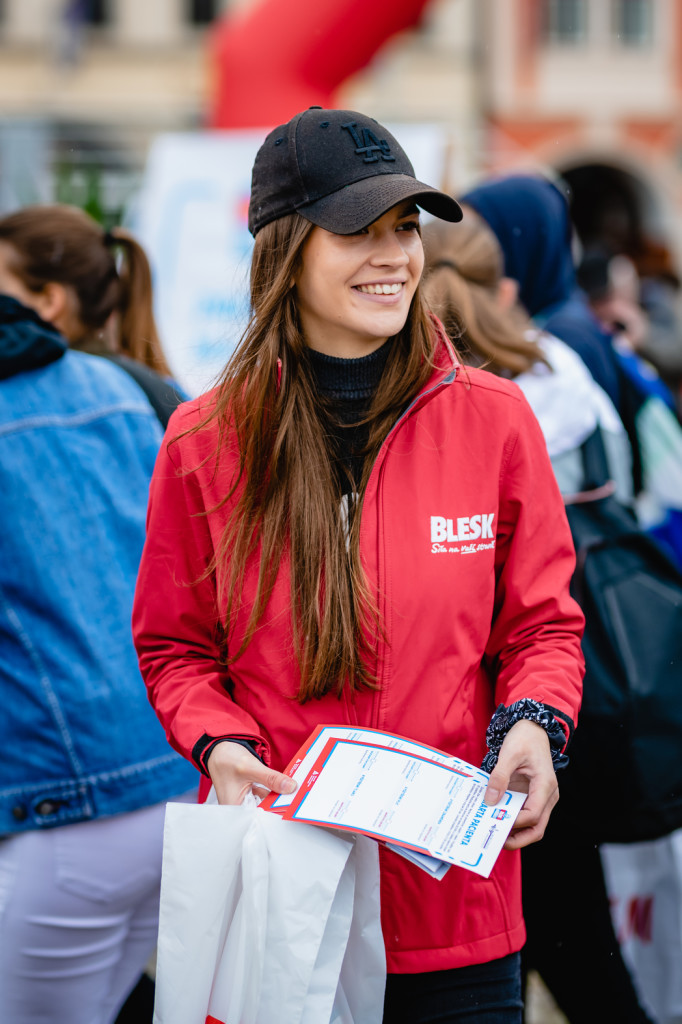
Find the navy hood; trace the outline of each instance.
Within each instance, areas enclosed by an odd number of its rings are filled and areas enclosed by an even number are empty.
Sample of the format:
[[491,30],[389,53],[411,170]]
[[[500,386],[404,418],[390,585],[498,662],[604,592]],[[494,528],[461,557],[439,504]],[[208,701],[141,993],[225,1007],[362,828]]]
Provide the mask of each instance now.
[[621,403],[619,375],[609,333],[602,328],[577,286],[571,248],[571,224],[567,202],[561,192],[547,179],[529,175],[516,175],[484,183],[461,197],[460,202],[467,204],[485,220],[496,235],[503,251],[506,275],[519,283],[519,298],[528,312],[544,329],[567,343],[581,357],[596,381],[608,393],[620,413]]
[[0,380],[47,365],[62,357],[67,349],[67,343],[58,331],[39,317],[35,312],[9,296],[0,294]]
[[487,222],[497,237],[504,254],[505,274],[519,283],[519,299],[532,317],[570,299],[575,287],[575,276],[571,247],[571,224],[567,202],[562,194],[549,180],[529,175],[515,175],[484,183],[459,197],[459,201],[470,206]]

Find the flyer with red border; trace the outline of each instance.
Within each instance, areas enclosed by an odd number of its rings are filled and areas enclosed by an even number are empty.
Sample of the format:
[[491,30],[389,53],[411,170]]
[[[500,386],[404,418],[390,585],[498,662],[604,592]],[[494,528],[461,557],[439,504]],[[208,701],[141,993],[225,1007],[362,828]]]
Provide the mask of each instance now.
[[378,730],[319,726],[292,760],[286,771],[299,785],[292,795],[269,794],[260,806],[290,820],[366,834],[386,844],[438,878],[453,863],[487,878],[525,800],[525,794],[507,791],[495,807],[486,804],[483,799],[489,775],[464,761],[423,744]]

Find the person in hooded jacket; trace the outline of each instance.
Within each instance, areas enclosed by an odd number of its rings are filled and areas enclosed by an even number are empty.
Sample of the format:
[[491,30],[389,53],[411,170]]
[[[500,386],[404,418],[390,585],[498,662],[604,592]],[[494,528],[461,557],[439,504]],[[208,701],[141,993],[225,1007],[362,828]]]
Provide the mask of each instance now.
[[[463,203],[464,219],[458,224],[429,223],[424,230],[426,258],[425,290],[429,303],[457,344],[465,364],[482,366],[513,381],[522,389],[541,425],[557,481],[567,501],[584,487],[580,446],[598,427],[604,441],[610,473],[620,499],[627,502],[633,496],[628,438],[611,400],[594,380],[578,355],[561,340],[531,325],[526,312],[517,305],[517,282],[504,276],[504,258],[496,237],[483,219]],[[564,822],[560,800],[541,842],[522,851],[524,916],[528,935],[523,952],[524,974],[537,970],[572,1024],[588,1024],[609,1019],[640,1024],[649,1020],[641,1007],[614,932],[598,849],[594,844],[576,839]],[[548,907],[548,893],[556,873],[561,879],[561,907]]]
[[614,405],[604,390],[597,384],[581,358],[567,344],[545,330],[535,327],[518,301],[518,282],[504,275],[504,257],[496,237],[485,221],[464,203],[461,223],[430,222],[424,229],[425,262],[425,291],[429,304],[442,321],[449,336],[455,338],[463,361],[468,366],[479,366],[515,382],[522,390],[541,425],[557,482],[563,496],[574,495],[583,488],[583,470],[580,446],[599,427],[603,439],[616,494],[625,504],[632,500],[631,452],[627,435]]
[[577,352],[597,382],[611,398],[627,431],[632,450],[633,488],[639,521],[666,550],[668,555],[682,568],[682,497],[678,483],[682,473],[682,430],[676,415],[674,397],[652,367],[646,364],[636,353],[617,344],[617,339],[595,316],[584,293],[577,287],[571,243],[572,232],[568,203],[557,185],[537,175],[513,175],[484,182],[460,198],[486,220],[498,239],[504,255],[505,274],[519,283],[519,299],[535,324],[561,339]]
[[583,617],[568,591],[574,560],[570,534],[540,429],[518,387],[483,371],[463,369],[441,327],[428,313],[419,289],[423,263],[419,208],[450,221],[462,215],[454,199],[418,181],[403,149],[385,128],[359,112],[310,108],[267,135],[254,164],[248,222],[255,239],[251,271],[252,320],[217,389],[181,407],[171,420],[151,485],[148,530],[135,599],[133,629],[143,675],[170,742],[212,781],[219,803],[239,804],[248,793],[292,792],[285,767],[319,723],[365,725],[406,735],[485,766],[491,773],[485,800],[495,805],[506,786],[527,788],[528,799],[489,879],[454,868],[439,882],[383,846],[380,850],[382,921],[388,968],[384,1022],[520,1022],[522,1009],[518,953],[523,941],[518,850],[540,837],[556,798],[555,764],[561,762],[581,696]]
[[[0,689],[3,711],[0,721],[0,1020],[13,1023],[111,1024],[143,970],[156,944],[165,803],[172,798],[195,799],[197,772],[169,747],[145,694],[128,625],[143,539],[148,485],[162,433],[156,414],[132,377],[104,359],[69,350],[63,337],[31,307],[35,294],[0,276],[0,596]],[[15,296],[1,293],[7,285]]]
[[532,175],[510,175],[502,178],[485,181],[461,195],[460,201],[475,210],[488,224],[496,236],[503,252],[505,276],[518,283],[518,300],[536,325],[562,340],[577,352],[596,381],[621,413],[620,376],[610,334],[600,324],[577,285],[572,248],[572,228],[566,198],[556,185],[547,179]]

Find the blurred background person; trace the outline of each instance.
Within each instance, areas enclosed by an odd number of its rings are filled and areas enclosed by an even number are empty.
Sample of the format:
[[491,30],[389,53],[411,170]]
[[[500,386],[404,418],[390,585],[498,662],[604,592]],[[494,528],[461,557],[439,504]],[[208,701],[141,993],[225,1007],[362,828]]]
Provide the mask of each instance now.
[[[612,171],[599,183],[586,181],[586,174],[578,174],[576,182],[579,197],[585,188],[592,190],[592,203],[579,202],[573,213],[573,220],[585,251],[578,271],[581,285],[601,306],[604,318],[626,327],[629,341],[640,355],[653,365],[674,396],[679,414],[682,377],[682,297],[679,274],[668,237],[660,232],[656,238],[645,222],[636,187],[629,178],[620,178]],[[670,233],[670,222],[666,217],[666,235]],[[602,305],[609,301],[609,310]],[[640,323],[636,326],[638,310]]]
[[91,216],[76,207],[56,204],[27,207],[0,219],[0,279],[9,295],[19,291],[44,320],[54,325],[66,339],[70,347],[102,356],[114,362],[127,372],[145,392],[164,428],[177,405],[187,397],[171,375],[158,334],[153,313],[151,270],[144,250],[131,234],[120,228],[105,231]]
[[560,338],[580,356],[595,380],[611,398],[626,429],[632,450],[632,482],[637,514],[641,525],[654,535],[678,565],[682,566],[682,431],[674,412],[674,399],[654,369],[643,361],[631,346],[618,345],[612,326],[599,321],[586,296],[577,283],[572,246],[573,231],[566,198],[556,185],[539,175],[514,175],[488,180],[468,191],[461,199],[483,217],[496,236],[503,253],[505,273],[519,284],[519,300],[535,324]]
[[517,282],[519,301],[536,326],[541,326],[567,344],[579,355],[595,380],[609,396],[621,414],[621,389],[617,363],[610,333],[602,327],[576,284],[572,247],[572,227],[565,198],[553,183],[539,176],[522,174],[506,176],[482,182],[464,194],[462,200],[482,217],[493,231],[502,249],[505,275]]
[[587,297],[596,316],[623,349],[636,353],[656,371],[665,387],[660,390],[662,399],[673,408],[679,420],[682,410],[682,322],[679,305],[679,284],[669,263],[665,271],[662,256],[660,274],[644,279],[640,278],[636,265],[630,257],[622,253],[614,253],[599,244],[584,249],[577,270],[577,282]]
[[130,621],[133,591],[143,542],[148,485],[162,432],[156,413],[133,378],[106,360],[69,349],[58,331],[39,316],[39,310],[69,326],[85,322],[75,289],[61,280],[27,284],[13,268],[14,249],[0,241],[0,529],[0,686],[4,710],[0,732],[3,754],[0,776],[0,1019],[18,1024],[40,1021],[77,1024],[110,1024],[143,972],[156,943],[164,810],[167,799],[195,799],[197,774],[169,748],[146,696],[132,645]]
[[[453,225],[430,223],[424,229],[426,260],[425,294],[431,307],[442,320],[448,335],[454,339],[466,365],[480,366],[515,381],[524,392],[542,428],[559,487],[566,498],[582,490],[583,473],[580,446],[599,427],[605,442],[611,476],[617,483],[617,492],[623,501],[632,495],[629,441],[612,402],[592,378],[581,359],[564,342],[532,324],[525,310],[517,304],[518,283],[504,274],[504,256],[491,228],[466,204],[462,223]],[[528,936],[523,953],[524,973],[537,970],[571,1024],[613,1020],[643,1024],[649,1020],[639,1001],[615,934],[597,845],[577,839],[563,820],[561,800],[540,844],[522,853],[524,917]]]
[[583,473],[579,447],[599,424],[604,436],[612,474],[622,501],[632,499],[631,455],[628,439],[614,405],[601,387],[595,383],[580,357],[558,338],[536,327],[518,302],[518,283],[504,274],[503,254],[493,232],[471,208],[463,206],[465,217],[456,230],[431,222],[424,227],[428,298],[432,309],[443,321],[450,336],[457,339],[458,348],[466,365],[480,366],[516,382],[525,393],[543,429],[553,467],[563,495],[580,491]]

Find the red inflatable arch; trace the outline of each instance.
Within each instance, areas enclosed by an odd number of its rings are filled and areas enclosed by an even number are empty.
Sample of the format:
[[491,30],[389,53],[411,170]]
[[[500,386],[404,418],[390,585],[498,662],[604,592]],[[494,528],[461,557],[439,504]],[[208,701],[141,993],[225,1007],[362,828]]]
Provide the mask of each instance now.
[[347,0],[261,0],[242,12],[225,16],[216,22],[209,37],[209,56],[212,80],[208,125],[214,128],[243,128],[269,126],[284,122],[299,111],[311,105],[334,106],[334,92],[347,78],[363,68],[386,40],[416,23],[429,0]]

